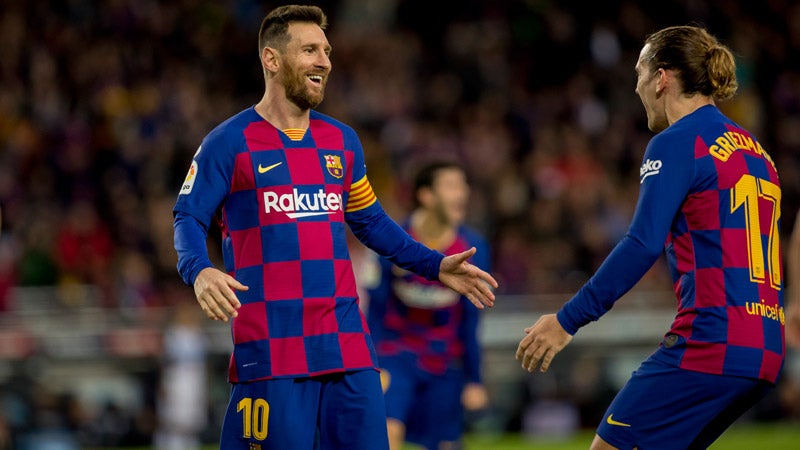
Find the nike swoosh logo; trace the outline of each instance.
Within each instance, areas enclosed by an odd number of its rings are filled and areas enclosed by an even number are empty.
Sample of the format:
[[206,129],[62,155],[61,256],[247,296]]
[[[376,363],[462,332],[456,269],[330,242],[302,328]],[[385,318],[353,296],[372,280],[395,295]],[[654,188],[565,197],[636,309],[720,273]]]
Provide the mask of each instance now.
[[258,172],[261,174],[265,173],[282,164],[282,162],[279,162],[266,167],[263,167],[260,163],[258,166]]
[[607,420],[606,420],[608,424],[616,426],[629,427],[632,425],[628,424],[614,420],[613,418],[613,414],[612,414],[608,416]]

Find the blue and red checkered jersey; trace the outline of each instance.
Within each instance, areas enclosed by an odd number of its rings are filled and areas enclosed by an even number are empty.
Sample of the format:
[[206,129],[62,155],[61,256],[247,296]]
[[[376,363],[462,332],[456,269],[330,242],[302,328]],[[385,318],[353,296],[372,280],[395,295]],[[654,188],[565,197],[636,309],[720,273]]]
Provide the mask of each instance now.
[[274,378],[302,377],[377,367],[375,351],[357,297],[355,280],[346,241],[346,224],[367,247],[426,278],[436,279],[443,255],[417,243],[383,211],[368,182],[362,146],[353,129],[316,111],[311,111],[309,129],[299,131],[295,140],[266,121],[251,107],[223,122],[206,136],[194,157],[175,206],[175,246],[178,253],[178,270],[186,284],[193,284],[198,272],[211,265],[206,246],[206,233],[214,219],[222,230],[222,249],[225,271],[250,289],[236,293],[242,305],[231,326],[234,347],[229,368],[229,381],[238,382]]
[[[368,322],[379,358],[397,355],[404,352],[413,354],[419,368],[433,374],[441,375],[449,368],[462,370],[467,382],[480,382],[480,349],[477,337],[479,312],[469,300],[438,282],[429,280],[402,269],[381,258],[381,282],[369,291]],[[449,247],[443,250],[443,254],[456,254],[476,246],[477,251],[470,262],[486,271],[490,270],[490,254],[488,244],[477,232],[462,225],[458,230],[457,237]],[[406,221],[405,228],[413,237],[413,232]]]
[[782,261],[780,245],[781,189],[775,164],[759,142],[748,132],[727,118],[714,105],[707,105],[682,118],[654,137],[648,145],[640,171],[640,194],[630,229],[590,280],[558,313],[559,322],[571,335],[587,323],[600,317],[646,273],[663,250],[672,276],[677,302],[677,315],[654,357],[684,369],[707,373],[756,378],[776,383],[785,357]]

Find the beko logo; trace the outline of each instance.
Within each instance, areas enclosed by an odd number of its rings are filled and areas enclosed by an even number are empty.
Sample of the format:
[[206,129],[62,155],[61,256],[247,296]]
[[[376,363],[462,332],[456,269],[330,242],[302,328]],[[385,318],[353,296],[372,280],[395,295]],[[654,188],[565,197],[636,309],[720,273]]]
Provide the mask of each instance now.
[[653,160],[647,159],[642,165],[640,169],[640,185],[648,176],[659,174],[662,167],[662,163],[661,160]]

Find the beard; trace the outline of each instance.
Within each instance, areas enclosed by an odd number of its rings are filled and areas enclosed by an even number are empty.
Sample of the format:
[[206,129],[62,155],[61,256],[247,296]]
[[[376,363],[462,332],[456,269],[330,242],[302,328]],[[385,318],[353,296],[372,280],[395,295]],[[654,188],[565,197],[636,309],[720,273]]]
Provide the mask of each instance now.
[[454,207],[450,208],[446,207],[442,202],[438,202],[434,207],[432,211],[437,220],[442,224],[445,224],[449,226],[458,226],[463,218],[459,208]]
[[307,77],[299,71],[289,67],[286,67],[285,77],[286,81],[285,87],[287,99],[293,103],[302,110],[306,110],[314,108],[320,104],[324,98],[324,93],[327,79],[323,74],[323,79],[318,93],[314,92],[306,86]]

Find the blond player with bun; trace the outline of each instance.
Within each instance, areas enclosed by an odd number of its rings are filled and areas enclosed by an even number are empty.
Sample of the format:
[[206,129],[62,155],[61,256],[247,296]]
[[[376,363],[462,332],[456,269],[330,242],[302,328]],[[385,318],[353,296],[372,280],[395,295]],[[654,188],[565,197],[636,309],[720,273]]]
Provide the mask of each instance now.
[[656,351],[635,372],[605,412],[591,449],[704,449],[711,445],[728,427],[773,388],[783,364],[785,352],[784,338],[783,281],[780,244],[781,189],[775,164],[753,135],[728,118],[716,107],[716,101],[732,97],[737,90],[735,60],[730,50],[704,29],[690,25],[664,28],[646,38],[635,68],[637,76],[636,90],[646,111],[649,129],[657,134],[647,144],[640,173],[640,195],[630,228],[590,280],[555,314],[545,315],[525,331],[516,353],[524,369],[547,371],[554,357],[582,326],[598,319],[644,275],[664,251],[672,278],[677,302],[677,315]]

